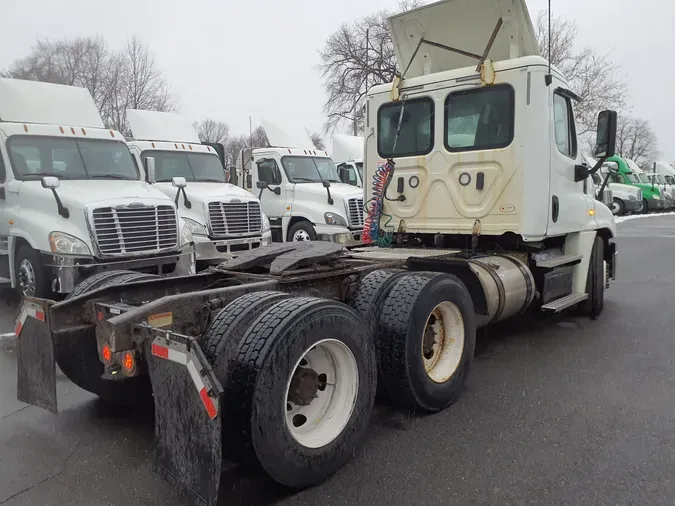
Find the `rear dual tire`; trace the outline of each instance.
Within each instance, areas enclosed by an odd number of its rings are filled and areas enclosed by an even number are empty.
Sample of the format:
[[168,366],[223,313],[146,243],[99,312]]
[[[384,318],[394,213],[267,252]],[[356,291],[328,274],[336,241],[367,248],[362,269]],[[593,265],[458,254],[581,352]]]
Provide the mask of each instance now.
[[342,303],[308,297],[293,298],[277,292],[260,292],[243,296],[230,304],[215,319],[201,343],[224,390],[223,411],[231,414],[223,422],[224,457],[235,461],[259,466],[278,483],[293,488],[305,488],[322,482],[340,468],[355,452],[366,429],[372,410],[376,387],[376,361],[374,348],[357,313]]

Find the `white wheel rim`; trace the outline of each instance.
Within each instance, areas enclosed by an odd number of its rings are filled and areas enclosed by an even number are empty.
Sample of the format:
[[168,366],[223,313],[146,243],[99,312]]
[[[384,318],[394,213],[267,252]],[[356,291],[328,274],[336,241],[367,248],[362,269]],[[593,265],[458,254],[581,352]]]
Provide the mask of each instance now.
[[461,312],[455,304],[445,300],[436,306],[427,320],[422,337],[422,355],[426,372],[432,381],[439,383],[443,383],[449,380],[455,373],[461,361],[465,341],[464,322]]
[[27,259],[23,259],[20,264],[18,276],[19,286],[22,293],[26,296],[33,296],[35,293],[35,287],[36,283],[35,278],[35,273],[34,269],[32,265]]
[[[350,420],[356,403],[359,385],[358,367],[352,351],[342,342],[334,339],[326,339],[317,343],[303,354],[296,364],[287,382],[283,406],[288,430],[294,439],[300,444],[309,448],[320,448],[330,443],[340,435]],[[307,392],[304,388],[299,391],[297,379],[292,393],[291,384],[298,373],[312,374],[306,371],[312,371],[318,375],[318,388],[314,389],[311,376],[304,381],[303,386],[308,386],[310,396],[315,395],[307,405],[302,405],[307,399],[297,403],[299,396],[306,396]]]
[[295,232],[293,236],[293,240],[294,242],[301,241],[309,241],[311,240],[310,236],[308,232],[302,229],[300,229]]
[[620,209],[618,203],[616,202],[612,202],[612,204],[611,209],[613,214],[618,214]]

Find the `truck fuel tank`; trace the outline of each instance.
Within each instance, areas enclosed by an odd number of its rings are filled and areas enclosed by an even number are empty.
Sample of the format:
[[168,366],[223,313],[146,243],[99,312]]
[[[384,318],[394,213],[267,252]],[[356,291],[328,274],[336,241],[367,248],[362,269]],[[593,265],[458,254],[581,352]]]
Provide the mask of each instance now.
[[496,322],[524,312],[533,301],[535,294],[535,283],[533,275],[528,266],[516,258],[505,254],[490,256],[478,257],[468,260],[471,268],[478,278],[483,288],[487,302],[488,314],[488,323]]

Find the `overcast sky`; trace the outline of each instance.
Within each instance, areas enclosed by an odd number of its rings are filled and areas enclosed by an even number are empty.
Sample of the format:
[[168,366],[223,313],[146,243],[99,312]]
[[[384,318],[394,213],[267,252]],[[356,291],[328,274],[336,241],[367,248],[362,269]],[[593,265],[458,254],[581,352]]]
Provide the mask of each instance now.
[[[228,122],[235,133],[247,133],[249,115],[257,122],[264,116],[302,124],[319,131],[324,121],[322,110],[324,96],[318,71],[318,51],[328,35],[343,23],[384,8],[395,8],[397,0],[249,0],[242,2],[222,0],[122,0],[107,2],[84,0],[0,0],[2,11],[0,35],[0,68],[6,68],[13,60],[26,54],[37,38],[59,38],[101,34],[114,47],[121,47],[130,35],[137,34],[155,53],[182,105],[181,112],[196,120],[210,117]],[[579,26],[579,43],[592,45],[598,52],[612,51],[613,58],[621,65],[628,81],[633,114],[649,120],[657,135],[663,158],[675,162],[675,68],[671,60],[675,42],[675,2],[654,0],[631,2],[611,0],[552,0],[554,13],[574,19]],[[546,7],[546,0],[527,0],[531,15],[535,20],[537,11]]]

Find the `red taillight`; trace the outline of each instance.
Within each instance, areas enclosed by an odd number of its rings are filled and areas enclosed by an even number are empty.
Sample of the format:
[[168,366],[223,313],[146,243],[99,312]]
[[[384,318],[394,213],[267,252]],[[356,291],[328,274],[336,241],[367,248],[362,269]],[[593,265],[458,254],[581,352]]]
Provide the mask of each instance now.
[[134,355],[132,351],[127,351],[123,353],[122,368],[126,374],[131,374],[135,372],[136,365]]
[[104,361],[106,364],[110,364],[112,359],[112,351],[109,345],[108,344],[104,344],[102,348],[102,357]]

